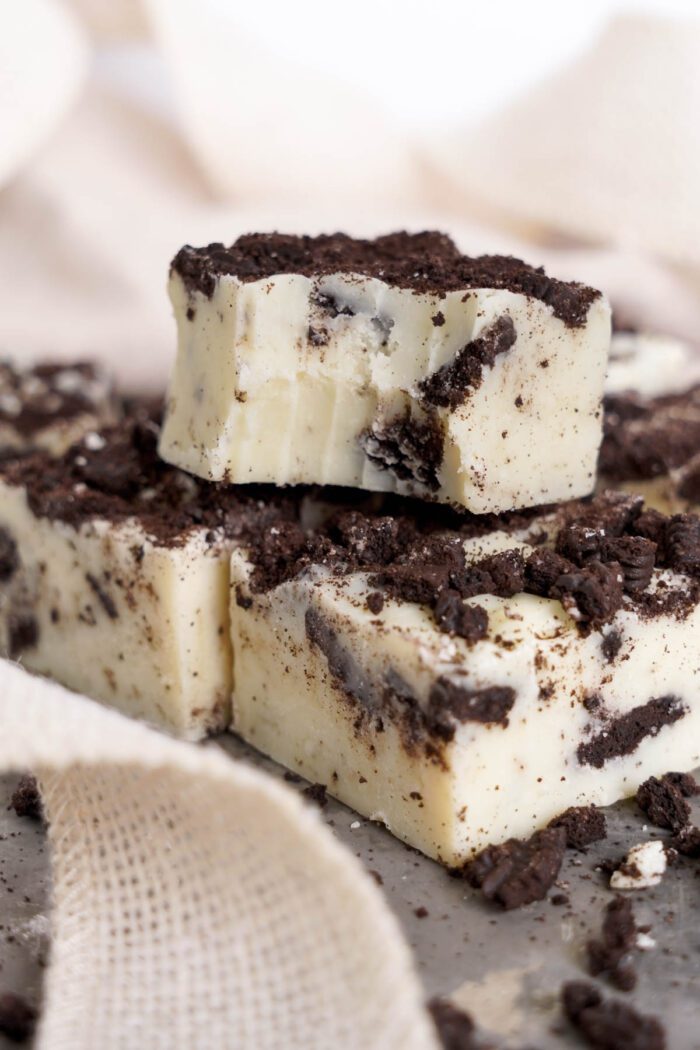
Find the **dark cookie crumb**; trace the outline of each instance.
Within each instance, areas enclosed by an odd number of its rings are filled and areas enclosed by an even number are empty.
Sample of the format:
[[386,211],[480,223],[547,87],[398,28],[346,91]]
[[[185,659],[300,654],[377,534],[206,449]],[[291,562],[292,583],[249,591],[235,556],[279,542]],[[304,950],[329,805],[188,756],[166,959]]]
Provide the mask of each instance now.
[[18,816],[38,820],[43,820],[43,806],[37,782],[34,776],[26,774],[20,778],[10,799],[10,807]]
[[10,611],[7,619],[8,641],[8,653],[11,658],[15,659],[19,657],[24,650],[34,648],[39,642],[39,626],[34,614]]
[[581,850],[594,842],[605,839],[607,834],[606,818],[604,812],[593,804],[588,806],[570,807],[551,821],[548,827],[563,827],[566,833],[566,843],[567,847]]
[[689,825],[680,830],[671,840],[670,845],[677,853],[692,858],[700,858],[700,827]]
[[666,559],[668,566],[676,571],[700,578],[700,517],[689,514],[681,514],[672,517],[667,527],[665,544],[666,548]]
[[571,1022],[591,1047],[602,1050],[665,1050],[667,1044],[664,1028],[656,1017],[639,1014],[635,1009],[619,1000],[606,1000],[592,983],[584,981],[572,981],[563,985],[561,993],[564,1011]]
[[251,596],[247,594],[241,584],[237,584],[235,590],[235,600],[237,606],[245,610],[249,610],[253,604],[253,600]]
[[567,837],[564,827],[541,829],[526,840],[511,839],[499,845],[489,846],[463,867],[463,875],[471,885],[480,889],[486,898],[497,903],[506,910],[517,908],[544,898],[558,876],[565,852]]
[[616,564],[604,564],[600,562],[591,562],[587,567],[559,576],[551,591],[551,596],[559,598],[564,606],[579,623],[587,627],[597,628],[610,621],[621,607],[623,592],[620,566]]
[[315,783],[303,789],[302,794],[306,799],[318,805],[321,809],[325,808],[328,803],[327,787],[320,783]]
[[6,528],[0,526],[0,582],[6,582],[12,578],[19,566],[20,562],[16,543],[13,537]]
[[604,634],[601,643],[601,649],[607,663],[614,663],[622,647],[622,638],[620,632],[614,629],[611,629]]
[[366,602],[368,610],[374,615],[378,615],[382,610],[384,606],[384,597],[382,593],[378,591],[372,591],[367,597]]
[[404,415],[392,420],[379,420],[359,435],[359,443],[366,456],[375,467],[392,473],[397,479],[425,486],[429,491],[436,491],[440,486],[439,473],[443,457],[444,434],[442,425],[438,419],[429,416],[424,420],[415,419],[408,410]]
[[93,574],[88,572],[85,576],[87,582],[109,619],[117,619],[119,615],[115,601],[105,588]]
[[442,998],[434,998],[428,1002],[428,1010],[435,1025],[440,1043],[443,1050],[478,1050],[478,1044],[475,1037],[475,1026],[470,1016],[447,1000]]
[[618,895],[606,906],[600,939],[590,939],[587,948],[590,973],[595,976],[604,974],[621,990],[628,991],[635,987],[637,978],[630,956],[637,946],[637,936],[638,930],[630,900]]
[[11,993],[1,993],[0,998],[0,1032],[12,1041],[18,1043],[25,1042],[33,1035],[37,1018],[36,1010],[21,996]]
[[581,764],[601,768],[611,759],[632,753],[645,738],[657,735],[664,727],[672,724],[685,716],[687,710],[679,698],[671,695],[659,698],[654,698],[619,717],[604,719],[604,728],[579,745],[577,749],[577,757]]
[[638,536],[623,536],[610,538],[603,543],[601,553],[606,562],[612,562],[622,567],[623,577],[623,587],[626,593],[632,594],[644,591],[650,583],[656,559],[657,545],[652,541],[646,538]]
[[434,609],[434,619],[440,630],[446,633],[453,634],[466,640],[469,644],[473,644],[487,636],[488,630],[488,616],[485,609],[478,605],[467,605],[458,592],[448,588],[439,592]]
[[431,725],[447,740],[452,739],[455,731],[455,722],[475,722],[500,725],[504,727],[508,726],[508,715],[515,701],[515,690],[510,687],[491,687],[480,689],[469,688],[446,676],[440,676],[431,688],[428,700],[427,718]]
[[428,404],[453,410],[465,401],[470,393],[481,385],[484,368],[492,367],[497,357],[511,349],[518,337],[511,317],[505,315],[499,318],[478,337],[458,351],[454,358],[422,381],[419,386],[422,399]]
[[678,833],[689,821],[691,811],[687,799],[698,793],[698,785],[690,774],[668,773],[659,779],[650,776],[637,790],[636,802],[652,823],[661,828],[666,828]]

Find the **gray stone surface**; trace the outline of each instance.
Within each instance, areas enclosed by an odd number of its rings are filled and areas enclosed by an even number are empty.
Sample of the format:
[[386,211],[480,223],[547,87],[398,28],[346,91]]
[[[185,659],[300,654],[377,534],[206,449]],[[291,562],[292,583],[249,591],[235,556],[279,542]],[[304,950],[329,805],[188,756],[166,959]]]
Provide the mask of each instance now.
[[[505,914],[481,901],[477,893],[432,862],[398,842],[382,828],[367,821],[330,799],[322,815],[335,834],[375,873],[414,950],[427,995],[454,994],[500,1047],[537,1047],[542,1050],[583,1045],[560,1019],[557,992],[563,980],[585,976],[583,967],[585,939],[599,930],[603,909],[611,895],[599,861],[622,856],[631,845],[658,833],[647,827],[633,802],[619,805],[608,810],[609,838],[582,854],[569,853],[557,890],[570,896],[569,906],[555,906],[548,900]],[[639,925],[649,925],[655,946],[637,955],[638,985],[633,993],[610,992],[663,1019],[667,1028],[669,1050],[700,1050],[700,862],[684,861],[669,869],[660,887],[631,894]],[[48,860],[42,829],[6,810],[15,777],[0,779],[0,990],[23,992],[31,1002],[39,1002],[41,984],[42,930],[46,923],[49,882]],[[216,741],[225,751],[281,777],[284,771],[231,737]],[[695,801],[695,817],[700,822],[700,805]],[[12,1045],[0,1039],[1,1050]],[[303,782],[289,786],[302,791]]]

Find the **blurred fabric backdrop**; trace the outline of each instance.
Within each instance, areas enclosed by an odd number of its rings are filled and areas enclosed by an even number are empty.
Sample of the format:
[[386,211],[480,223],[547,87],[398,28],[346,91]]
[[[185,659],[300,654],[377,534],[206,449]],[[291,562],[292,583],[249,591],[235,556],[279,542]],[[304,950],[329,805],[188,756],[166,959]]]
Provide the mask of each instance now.
[[519,0],[405,2],[357,0],[351,5],[261,0],[246,5],[230,0],[26,0],[5,7],[0,43],[0,353],[16,357],[100,357],[132,388],[163,386],[174,352],[174,329],[164,288],[169,260],[181,244],[233,239],[245,230],[278,228],[300,233],[339,229],[366,235],[394,228],[443,227],[470,253],[505,251],[604,288],[624,320],[697,340],[700,324],[700,6],[697,1]]

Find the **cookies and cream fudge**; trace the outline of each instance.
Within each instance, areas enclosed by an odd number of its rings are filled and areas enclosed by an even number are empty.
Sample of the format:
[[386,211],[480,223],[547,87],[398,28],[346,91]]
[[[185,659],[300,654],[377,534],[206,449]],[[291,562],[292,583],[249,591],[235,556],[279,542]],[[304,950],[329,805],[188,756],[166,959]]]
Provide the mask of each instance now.
[[229,482],[320,483],[407,494],[483,512],[495,512],[586,495],[592,490],[602,425],[600,407],[610,333],[610,310],[602,296],[591,288],[550,278],[542,271],[511,257],[464,257],[446,235],[396,233],[365,242],[342,235],[299,237],[276,234],[243,236],[230,246],[184,247],[172,262],[169,289],[178,328],[178,351],[160,446],[163,458],[201,477]]
[[604,434],[599,463],[601,488],[614,487],[643,495],[647,503],[666,513],[677,513],[700,510],[700,351],[675,339],[641,333],[620,333],[613,336],[606,388]]
[[670,767],[684,771],[700,764],[700,519],[689,516],[666,517],[643,507],[641,499],[613,493],[546,511],[480,518],[425,507],[336,512],[309,534],[296,522],[286,522],[259,536],[252,547],[233,551],[231,624],[235,671],[233,727],[246,741],[367,816],[384,822],[401,839],[449,865],[459,865],[487,844],[526,836],[572,805],[607,804],[634,793],[641,781]]
[[648,398],[681,393],[700,381],[700,350],[686,342],[671,336],[650,332],[626,330],[616,330],[612,335],[605,385],[605,396],[632,394],[642,398]]
[[121,413],[111,382],[94,364],[86,362],[68,364],[40,363],[24,368],[3,360],[0,364],[0,456],[5,457],[32,449],[43,449],[57,456],[89,432],[116,421]]
[[91,432],[60,459],[40,452],[0,464],[0,651],[6,656],[73,689],[191,739],[229,724],[232,671],[229,632],[229,559],[231,547],[248,527],[263,527],[267,515],[277,515],[280,506],[271,495],[263,504],[250,489],[240,494],[200,482],[162,463],[156,453],[157,427],[144,415],[103,431]]

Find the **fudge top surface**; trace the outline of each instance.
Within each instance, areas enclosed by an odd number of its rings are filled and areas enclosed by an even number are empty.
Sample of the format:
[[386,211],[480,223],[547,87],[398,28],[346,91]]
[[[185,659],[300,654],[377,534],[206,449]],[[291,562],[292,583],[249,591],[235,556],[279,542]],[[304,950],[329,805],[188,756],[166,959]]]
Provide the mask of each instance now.
[[81,415],[103,410],[109,403],[110,385],[106,376],[92,363],[82,362],[68,364],[44,363],[23,370],[7,361],[0,361],[0,424],[8,424],[19,434],[28,439],[43,430],[62,421],[70,421]]
[[[665,475],[670,471],[683,466],[700,453],[700,383],[684,391],[650,398],[641,396],[633,391],[607,395],[605,401],[604,435],[599,462],[601,472],[610,480],[648,479]],[[700,499],[700,473],[695,479],[695,489],[686,495]]]
[[234,487],[203,481],[163,462],[157,454],[158,427],[148,406],[132,405],[138,416],[89,434],[57,459],[41,451],[8,458],[0,464],[0,478],[12,486],[25,487],[29,507],[36,516],[64,522],[77,528],[97,518],[119,524],[135,518],[156,545],[168,547],[182,546],[195,528],[204,531],[207,542],[214,544],[223,538],[237,538],[295,512],[293,497],[265,486]]
[[242,282],[251,282],[283,274],[299,274],[313,278],[339,273],[378,278],[387,284],[416,292],[443,296],[448,292],[481,288],[501,289],[535,298],[550,306],[557,317],[571,328],[584,325],[590,304],[600,296],[600,292],[582,284],[549,278],[542,267],[534,267],[514,257],[500,255],[471,257],[462,254],[448,235],[432,231],[413,233],[401,231],[371,239],[357,239],[342,233],[314,236],[275,233],[243,235],[227,248],[222,242],[199,248],[186,245],[176,254],[171,267],[182,279],[188,289],[212,297],[219,276],[232,275]]

